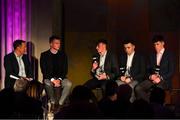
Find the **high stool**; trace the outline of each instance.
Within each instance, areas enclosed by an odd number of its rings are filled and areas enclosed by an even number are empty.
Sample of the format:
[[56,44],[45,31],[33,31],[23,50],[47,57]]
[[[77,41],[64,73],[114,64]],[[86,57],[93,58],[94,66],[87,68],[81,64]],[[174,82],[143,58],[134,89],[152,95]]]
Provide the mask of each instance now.
[[97,101],[100,101],[102,99],[103,95],[103,89],[99,87],[98,87],[94,89],[93,92],[97,99]]
[[27,88],[26,92],[28,96],[38,100],[40,100],[43,89],[43,87],[42,83],[41,83],[38,81],[34,81],[36,80],[32,81],[28,84],[28,88]]

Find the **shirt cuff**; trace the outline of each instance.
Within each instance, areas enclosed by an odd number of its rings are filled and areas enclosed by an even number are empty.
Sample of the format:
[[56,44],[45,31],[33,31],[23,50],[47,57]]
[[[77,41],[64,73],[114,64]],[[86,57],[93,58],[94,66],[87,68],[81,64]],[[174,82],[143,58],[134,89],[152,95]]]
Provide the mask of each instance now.
[[109,75],[106,75],[106,79],[109,80],[110,80],[110,79]]
[[149,77],[149,80],[151,80],[151,74]]
[[51,82],[55,80],[54,78],[49,79],[51,80]]
[[57,78],[60,80],[62,80],[62,78]]
[[29,78],[29,80],[27,81],[32,81],[33,79],[34,78]]

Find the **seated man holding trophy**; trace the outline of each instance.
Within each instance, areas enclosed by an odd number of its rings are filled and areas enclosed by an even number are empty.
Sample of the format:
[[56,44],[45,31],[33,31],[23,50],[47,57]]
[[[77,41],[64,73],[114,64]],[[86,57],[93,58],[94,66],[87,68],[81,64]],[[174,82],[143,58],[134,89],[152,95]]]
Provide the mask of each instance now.
[[131,39],[127,39],[123,41],[124,49],[126,54],[122,54],[120,57],[120,74],[118,80],[116,80],[116,81],[118,85],[119,86],[123,84],[128,84],[133,90],[132,95],[130,99],[130,100],[132,103],[135,99],[134,91],[134,87],[144,79],[145,73],[145,62],[143,56],[136,52],[135,51],[135,44],[133,40]]
[[165,46],[165,41],[163,37],[164,36],[159,35],[155,35],[152,41],[154,45],[155,51],[150,57],[148,68],[148,72],[147,74],[148,80],[146,80],[144,81],[135,88],[135,91],[137,95],[137,97],[145,100],[149,102],[149,98],[148,93],[152,87],[153,86],[159,87],[165,90],[167,89],[171,89],[171,79],[175,69],[175,63],[173,55],[168,51],[166,50],[164,44]]
[[103,39],[98,40],[96,48],[96,49],[98,53],[93,59],[91,73],[93,77],[93,78],[87,81],[84,85],[88,88],[92,90],[93,89],[98,88],[96,87],[101,87],[103,89],[103,93],[105,91],[105,87],[108,80],[115,80],[117,76],[119,71],[118,70],[118,65],[117,60],[114,54],[108,50],[107,49],[107,40]]

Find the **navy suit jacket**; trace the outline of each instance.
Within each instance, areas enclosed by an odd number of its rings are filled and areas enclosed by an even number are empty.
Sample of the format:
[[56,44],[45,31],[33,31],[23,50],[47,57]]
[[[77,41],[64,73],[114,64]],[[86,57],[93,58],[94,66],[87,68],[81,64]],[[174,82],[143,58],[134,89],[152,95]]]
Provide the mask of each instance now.
[[[5,54],[4,61],[4,66],[6,74],[5,77],[5,88],[12,88],[14,86],[15,80],[16,79],[12,79],[11,80],[10,75],[13,75],[19,77],[19,69],[18,62],[14,53],[15,52],[12,52],[10,53],[6,55]],[[32,78],[32,71],[31,67],[30,62],[27,55],[23,55],[22,59],[24,63],[26,75],[26,77]]]
[[[159,73],[160,75],[167,84],[167,85],[170,89],[172,86],[171,87],[172,83],[171,80],[174,72],[175,70],[175,62],[173,54],[169,52],[166,50],[165,50],[162,56],[160,63],[160,69]],[[149,72],[148,74],[150,75],[154,73],[154,70],[153,70],[156,66],[156,62],[157,60],[156,53],[154,53],[150,56],[149,67],[148,65]]]
[[[144,80],[146,70],[145,61],[143,56],[135,52],[134,57],[133,55],[132,65],[130,69],[130,72],[131,76],[133,79],[139,81],[137,82],[142,82],[140,81]],[[120,76],[123,76],[124,74],[123,72],[127,71],[126,70],[127,58],[127,54],[123,54],[122,56],[121,54],[119,65],[120,63],[120,69],[122,69],[124,68],[124,71],[122,71],[120,70]]]

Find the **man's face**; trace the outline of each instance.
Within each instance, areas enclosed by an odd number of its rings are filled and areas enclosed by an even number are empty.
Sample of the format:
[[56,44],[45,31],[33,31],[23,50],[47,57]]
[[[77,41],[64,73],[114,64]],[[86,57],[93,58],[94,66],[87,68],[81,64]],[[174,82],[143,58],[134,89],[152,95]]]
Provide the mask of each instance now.
[[135,45],[134,45],[130,43],[126,44],[124,44],[124,49],[127,54],[130,55],[134,52],[135,48]]
[[25,42],[20,45],[22,46],[18,46],[17,49],[19,52],[20,54],[21,52],[21,55],[25,54],[27,49],[26,44]]
[[102,43],[99,43],[96,47],[97,52],[100,53],[104,52],[106,49],[106,44]]
[[60,40],[56,39],[54,40],[50,43],[50,47],[56,50],[59,50],[61,46],[61,44]]
[[159,53],[164,47],[164,42],[163,41],[159,41],[154,43],[154,47],[157,53]]

